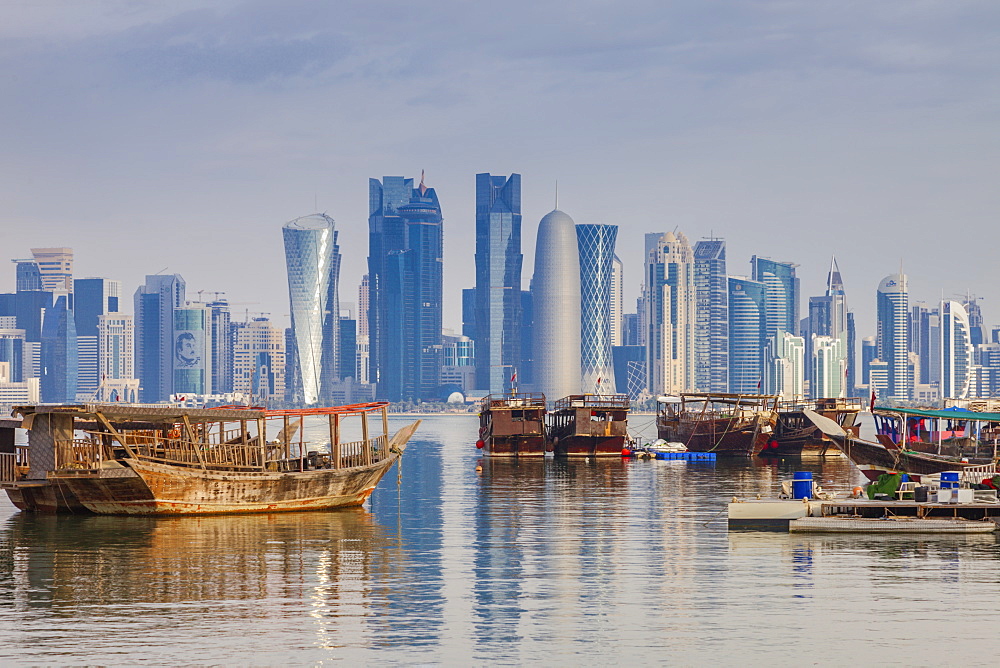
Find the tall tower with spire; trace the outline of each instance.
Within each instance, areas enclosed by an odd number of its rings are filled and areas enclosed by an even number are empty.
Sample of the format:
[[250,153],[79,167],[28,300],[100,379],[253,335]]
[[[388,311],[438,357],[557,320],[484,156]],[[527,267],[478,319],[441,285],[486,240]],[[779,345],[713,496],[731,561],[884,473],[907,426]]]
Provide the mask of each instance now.
[[831,396],[845,396],[849,390],[847,386],[849,361],[848,350],[848,311],[843,281],[836,258],[832,256],[827,278],[827,287],[824,295],[809,298],[808,331],[802,333],[806,340],[806,353],[808,362],[806,368],[810,385],[810,393],[813,398],[821,398]]

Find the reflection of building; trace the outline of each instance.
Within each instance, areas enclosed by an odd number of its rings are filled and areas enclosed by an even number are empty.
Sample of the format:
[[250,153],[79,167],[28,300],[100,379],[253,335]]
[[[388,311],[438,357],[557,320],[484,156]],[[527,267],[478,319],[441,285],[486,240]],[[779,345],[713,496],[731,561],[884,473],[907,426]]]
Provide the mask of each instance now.
[[285,391],[285,341],[284,332],[278,329],[266,318],[261,317],[253,319],[235,330],[233,359],[234,363],[233,377],[234,381],[233,391],[252,398],[253,402],[264,402],[269,404],[283,400]]
[[907,280],[904,274],[886,276],[880,283],[877,294],[877,336],[878,358],[887,364],[886,388],[887,396],[899,399],[909,399],[912,390],[913,380],[910,374],[908,343],[909,318]]
[[615,388],[613,363],[611,349],[615,327],[616,308],[620,311],[621,299],[614,299],[616,288],[620,288],[620,274],[618,286],[615,280],[615,245],[618,229],[617,225],[580,224],[576,226],[579,249],[581,304],[581,352],[580,356],[582,388],[585,392],[611,394]]
[[185,302],[185,281],[179,274],[169,275],[147,275],[145,284],[137,289],[134,296],[135,330],[135,359],[136,371],[141,384],[140,400],[149,403],[167,400],[173,392],[174,322],[174,309],[182,306]]
[[558,209],[543,216],[538,227],[534,269],[531,286],[534,315],[533,325],[534,341],[534,388],[552,401],[581,392],[581,297],[579,248],[576,228],[571,217]]
[[187,394],[208,395],[213,393],[211,382],[212,355],[210,330],[211,326],[211,309],[203,304],[191,304],[174,310],[173,353],[173,394]]
[[338,284],[340,256],[333,219],[322,213],[293,220],[283,227],[283,232],[296,360],[294,383],[302,387],[302,399],[305,404],[314,404],[330,395],[329,389],[335,381],[338,369],[336,361],[339,318],[339,303]]
[[521,337],[521,274],[523,257],[521,251],[521,176],[513,173],[509,178],[483,173],[476,175],[476,282],[474,323],[477,360],[477,390],[498,393],[510,390],[512,377],[520,363]]

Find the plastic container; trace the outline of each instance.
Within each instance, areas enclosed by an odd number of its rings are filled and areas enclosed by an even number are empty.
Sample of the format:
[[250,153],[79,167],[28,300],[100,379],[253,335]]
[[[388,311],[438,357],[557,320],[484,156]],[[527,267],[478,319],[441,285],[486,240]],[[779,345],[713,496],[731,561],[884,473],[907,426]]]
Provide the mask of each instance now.
[[918,486],[914,488],[914,501],[920,503],[924,503],[928,502],[928,498],[929,488],[926,486]]
[[812,472],[795,472],[793,475],[792,489],[793,487],[793,498],[798,499],[811,499],[813,495],[812,493],[813,487]]

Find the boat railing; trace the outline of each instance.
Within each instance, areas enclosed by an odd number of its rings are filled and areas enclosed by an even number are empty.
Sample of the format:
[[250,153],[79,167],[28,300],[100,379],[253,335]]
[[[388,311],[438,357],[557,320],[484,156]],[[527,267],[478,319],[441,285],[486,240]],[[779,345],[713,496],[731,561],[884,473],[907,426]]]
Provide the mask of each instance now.
[[584,394],[586,395],[571,395],[558,400],[553,404],[556,411],[575,408],[584,408],[610,410],[628,410],[630,406],[630,401],[627,395],[614,394],[608,395]]
[[16,453],[0,453],[0,483],[12,483],[16,481],[17,477]]
[[972,484],[979,484],[985,479],[994,477],[997,473],[996,464],[987,464],[985,465],[964,467],[959,471],[961,472],[960,481]]
[[499,408],[523,408],[534,407],[545,408],[546,404],[546,399],[544,393],[533,392],[529,393],[513,393],[507,394],[489,395],[482,400],[481,407],[483,411]]
[[[349,468],[377,463],[390,456],[384,435],[360,441],[335,444],[332,452],[328,449],[311,455],[304,451],[290,457],[284,444],[279,442],[267,443],[263,449],[257,442],[209,443],[131,433],[121,437],[131,456],[141,460],[172,465],[181,465],[221,470],[247,471],[300,469],[306,460],[314,468]],[[116,440],[105,446],[103,440],[109,438],[105,432],[87,432],[92,438],[57,441],[55,468],[60,471],[100,469],[103,461],[114,458],[110,448],[121,446]],[[289,462],[297,462],[293,468]]]

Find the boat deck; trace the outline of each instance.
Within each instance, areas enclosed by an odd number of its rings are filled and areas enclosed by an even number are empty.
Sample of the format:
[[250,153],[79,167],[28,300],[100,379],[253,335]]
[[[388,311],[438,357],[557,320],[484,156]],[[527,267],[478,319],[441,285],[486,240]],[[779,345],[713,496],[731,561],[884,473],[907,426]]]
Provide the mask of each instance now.
[[734,499],[728,506],[729,529],[770,530],[787,531],[792,520],[808,517],[852,517],[868,519],[892,517],[924,519],[933,518],[946,518],[972,520],[1000,519],[1000,501],[976,501],[965,503],[916,502],[912,500],[877,500],[841,498],[824,500],[818,499],[805,500],[768,498],[770,499]]

